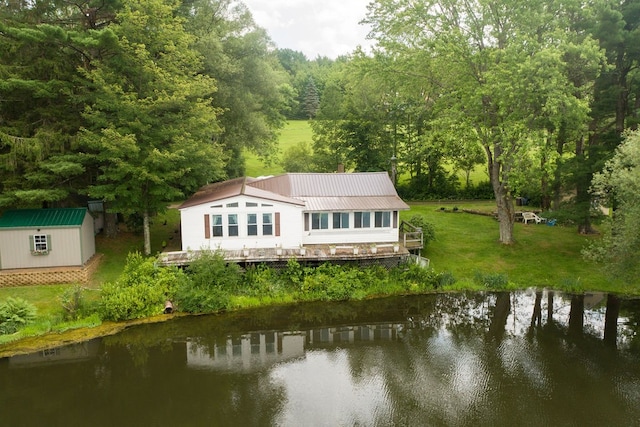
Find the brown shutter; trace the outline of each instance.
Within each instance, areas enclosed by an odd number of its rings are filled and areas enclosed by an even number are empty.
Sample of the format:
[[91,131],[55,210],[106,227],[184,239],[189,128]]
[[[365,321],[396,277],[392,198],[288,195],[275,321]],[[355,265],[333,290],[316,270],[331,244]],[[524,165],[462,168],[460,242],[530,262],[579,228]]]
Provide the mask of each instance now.
[[393,228],[398,228],[398,211],[393,211]]
[[280,236],[280,212],[276,212],[275,215],[275,235],[276,237]]
[[210,216],[207,214],[205,214],[204,219],[205,234],[205,238],[210,238]]
[[304,216],[304,231],[309,231],[309,213],[305,213]]

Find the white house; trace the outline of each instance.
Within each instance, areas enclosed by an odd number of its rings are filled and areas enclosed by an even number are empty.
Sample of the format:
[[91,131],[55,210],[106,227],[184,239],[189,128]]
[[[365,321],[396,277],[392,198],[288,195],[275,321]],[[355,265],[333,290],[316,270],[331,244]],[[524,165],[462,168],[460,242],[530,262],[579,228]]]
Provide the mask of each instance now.
[[365,173],[291,173],[265,178],[239,178],[205,186],[180,206],[182,242],[182,251],[208,249],[237,250],[245,248],[254,249],[281,247],[287,249],[307,245],[343,245],[368,243],[387,244],[397,242],[399,235],[399,211],[409,209],[408,205],[400,199],[387,173],[383,172]]

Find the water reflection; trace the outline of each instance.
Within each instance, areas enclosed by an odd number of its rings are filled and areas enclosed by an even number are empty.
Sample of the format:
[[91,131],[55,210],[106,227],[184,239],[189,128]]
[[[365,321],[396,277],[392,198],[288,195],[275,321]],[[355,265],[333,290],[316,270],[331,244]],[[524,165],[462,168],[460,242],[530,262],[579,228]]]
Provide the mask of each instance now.
[[640,315],[639,302],[602,294],[572,295],[535,291],[530,292],[483,294],[446,294],[330,304],[310,304],[181,319],[162,324],[137,326],[117,335],[74,346],[0,360],[0,410],[5,425],[40,425],[45,420],[54,425],[151,425],[171,423],[185,425],[640,425],[640,351],[637,334]]

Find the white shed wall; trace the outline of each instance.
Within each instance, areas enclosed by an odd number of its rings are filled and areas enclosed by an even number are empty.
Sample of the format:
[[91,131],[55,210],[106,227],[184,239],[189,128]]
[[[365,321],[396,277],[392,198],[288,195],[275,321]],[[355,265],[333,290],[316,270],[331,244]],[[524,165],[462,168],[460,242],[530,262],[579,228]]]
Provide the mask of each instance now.
[[94,220],[91,214],[87,212],[84,218],[81,231],[81,258],[82,264],[86,263],[95,253],[95,237]]

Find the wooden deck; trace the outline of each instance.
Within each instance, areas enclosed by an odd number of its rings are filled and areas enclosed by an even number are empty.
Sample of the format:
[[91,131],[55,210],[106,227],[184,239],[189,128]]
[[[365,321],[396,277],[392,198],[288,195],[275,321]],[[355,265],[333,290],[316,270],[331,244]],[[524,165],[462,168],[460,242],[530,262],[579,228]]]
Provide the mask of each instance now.
[[[242,250],[220,250],[227,261],[246,265],[263,263],[276,264],[285,264],[290,259],[295,259],[302,263],[311,264],[320,264],[326,262],[345,263],[349,262],[367,264],[379,263],[387,265],[394,265],[406,260],[410,254],[409,248],[389,243],[374,244],[338,245],[333,248],[329,245],[307,245],[300,248],[289,249],[281,248],[249,248]],[[159,264],[182,266],[188,265],[192,259],[196,257],[199,251],[177,251],[160,253]]]

